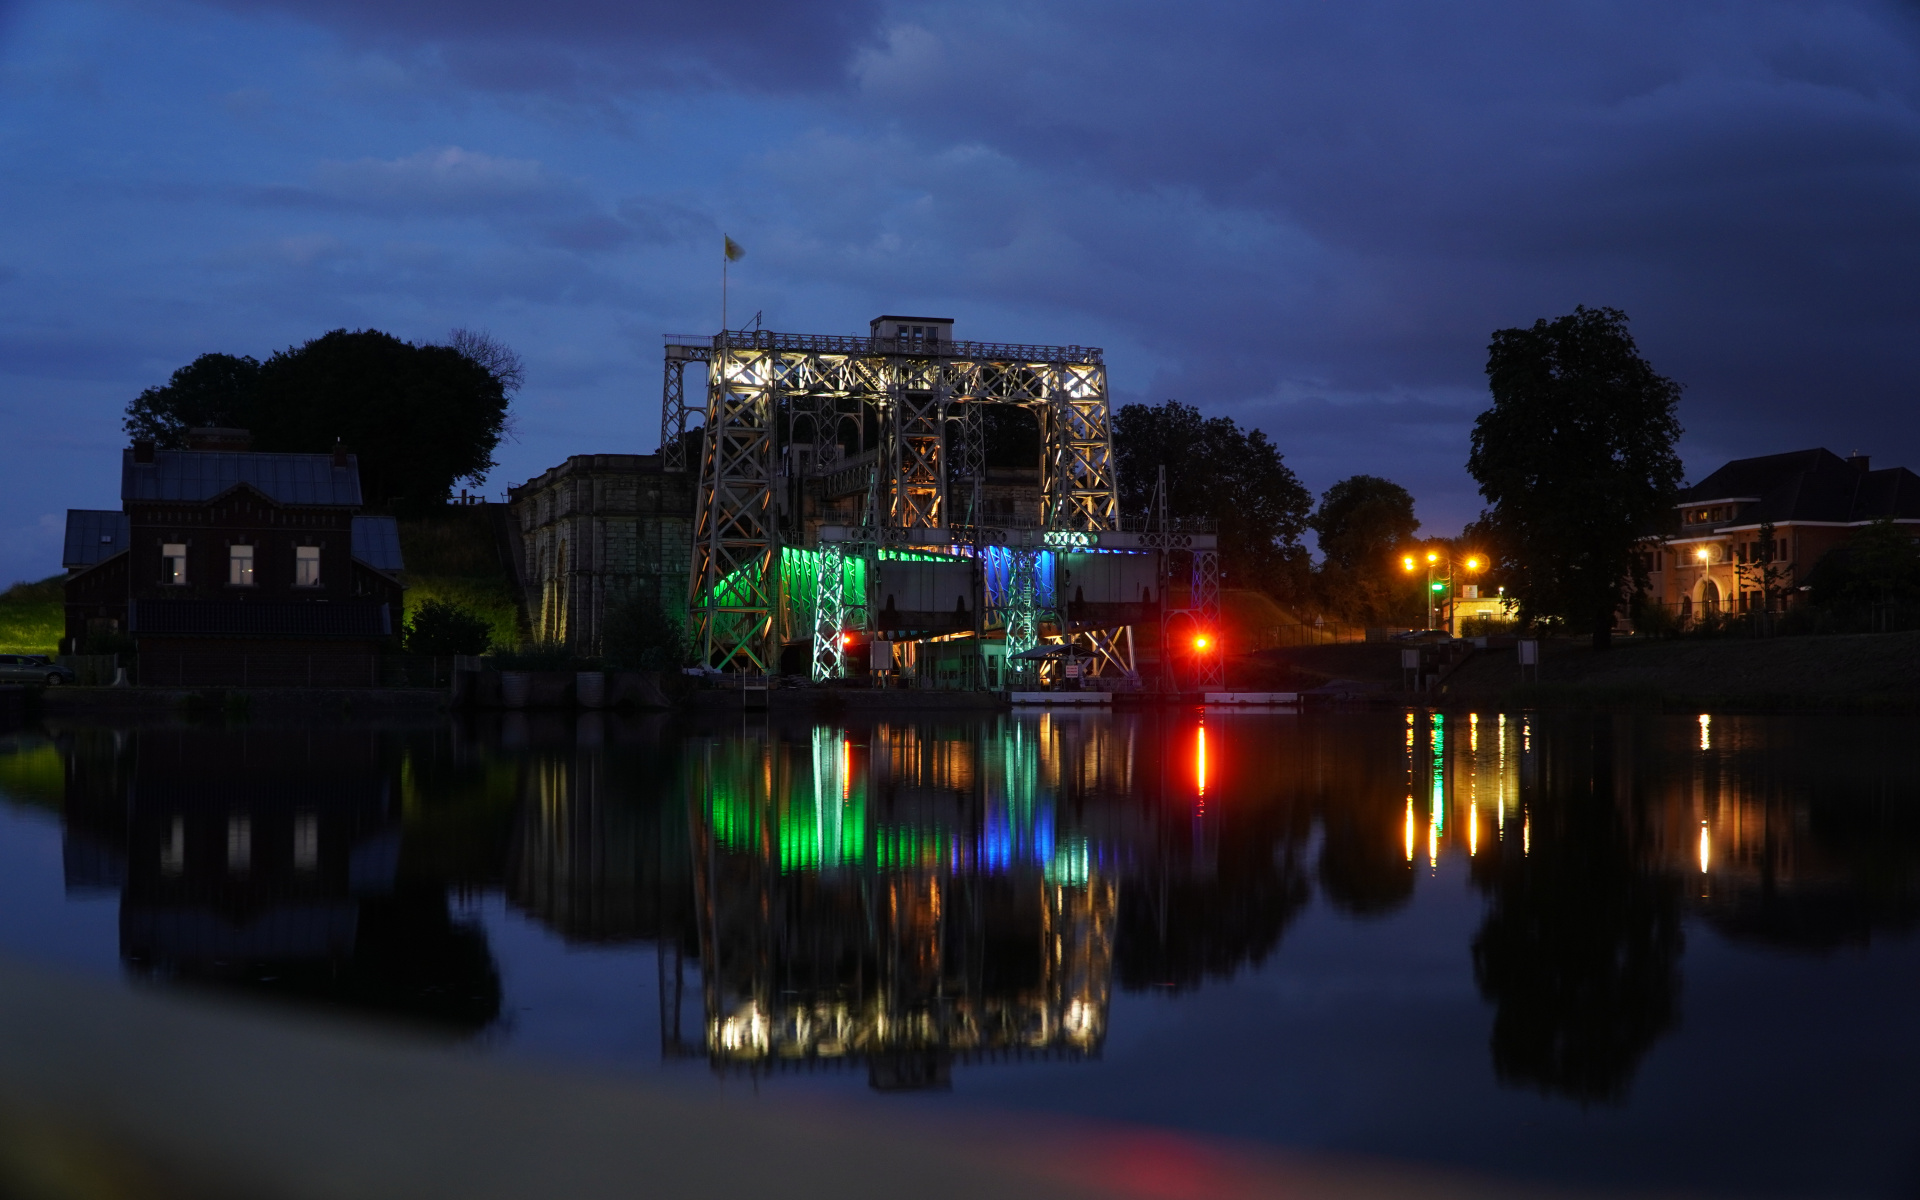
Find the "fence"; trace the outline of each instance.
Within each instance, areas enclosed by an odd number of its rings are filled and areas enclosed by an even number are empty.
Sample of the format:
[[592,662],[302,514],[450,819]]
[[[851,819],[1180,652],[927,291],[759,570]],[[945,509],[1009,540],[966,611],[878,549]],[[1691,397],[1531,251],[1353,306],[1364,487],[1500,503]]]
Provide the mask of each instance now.
[[438,688],[450,686],[457,661],[455,656],[413,656],[354,653],[332,654],[199,652],[169,653],[150,650],[138,657],[138,682],[147,687],[191,687]]
[[1771,611],[1754,608],[1730,611],[1702,605],[1674,605],[1650,600],[1632,615],[1636,633],[1657,638],[1680,637],[1761,637],[1887,633],[1920,630],[1920,604],[1891,602],[1842,607],[1813,607],[1799,602]]
[[75,683],[82,686],[106,686],[112,683],[120,663],[118,654],[99,655],[59,655],[57,662],[75,672]]

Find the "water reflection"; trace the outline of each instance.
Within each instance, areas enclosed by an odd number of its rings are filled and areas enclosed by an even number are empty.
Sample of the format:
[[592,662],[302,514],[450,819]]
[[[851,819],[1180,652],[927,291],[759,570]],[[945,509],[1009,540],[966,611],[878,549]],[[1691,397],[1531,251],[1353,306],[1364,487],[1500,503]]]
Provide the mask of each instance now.
[[64,868],[68,891],[117,890],[120,896],[120,955],[135,976],[225,983],[411,1017],[471,1030],[488,1026],[500,1011],[500,981],[485,940],[475,927],[452,919],[446,887],[437,880],[401,878],[401,798],[407,787],[407,762],[388,738],[361,730],[241,731],[173,729],[130,732],[85,730],[70,735],[65,806]]
[[1087,1061],[1104,1053],[1114,989],[1172,996],[1225,983],[1271,960],[1317,896],[1346,921],[1389,921],[1447,875],[1467,878],[1482,908],[1458,960],[1481,992],[1491,1071],[1506,1084],[1589,1101],[1620,1101],[1649,1054],[1680,1027],[1685,930],[1695,922],[1740,945],[1817,954],[1909,931],[1920,916],[1920,757],[1892,722],[1815,718],[1569,716],[1417,712],[1292,716],[1103,715],[686,728],[652,719],[525,717],[436,729],[67,729],[0,754],[0,792],[61,807],[68,889],[119,894],[119,956],[141,978],[204,982],[420,1020],[465,1033],[502,1028],[503,973],[475,902],[496,895],[564,943],[644,949],[658,978],[661,1051],[730,1073],[852,1068],[880,1089],[946,1087],[965,1064],[1001,1060]]

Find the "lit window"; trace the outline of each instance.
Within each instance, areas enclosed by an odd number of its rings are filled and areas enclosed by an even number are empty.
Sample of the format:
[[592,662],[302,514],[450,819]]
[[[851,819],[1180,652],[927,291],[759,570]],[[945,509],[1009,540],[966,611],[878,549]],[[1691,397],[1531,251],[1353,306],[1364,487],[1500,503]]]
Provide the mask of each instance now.
[[245,873],[251,868],[251,823],[249,817],[235,816],[229,819],[227,826],[227,863],[230,873]]
[[160,859],[160,869],[164,875],[177,875],[182,872],[184,864],[184,820],[180,817],[176,816],[172,818],[167,841],[162,845]]
[[186,549],[185,544],[162,544],[162,583],[170,585],[183,585],[187,584]]
[[317,587],[320,583],[320,551],[318,547],[301,546],[296,548],[296,586],[307,587]]
[[296,817],[294,828],[293,853],[293,864],[296,870],[302,872],[313,872],[318,866],[318,824],[317,815],[303,812]]
[[235,586],[252,586],[254,582],[254,547],[249,545],[235,545],[230,547],[230,571],[229,584]]

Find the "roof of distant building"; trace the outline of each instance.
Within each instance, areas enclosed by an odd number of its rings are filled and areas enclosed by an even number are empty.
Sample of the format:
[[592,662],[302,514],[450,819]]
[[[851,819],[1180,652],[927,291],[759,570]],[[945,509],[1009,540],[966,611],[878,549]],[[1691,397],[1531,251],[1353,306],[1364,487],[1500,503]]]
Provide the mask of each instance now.
[[355,516],[351,522],[351,552],[353,557],[371,567],[384,572],[397,572],[405,570],[396,520],[390,516]]
[[127,550],[130,544],[128,518],[123,512],[99,510],[68,510],[62,563],[63,567],[72,568],[93,566]]
[[331,454],[258,453],[166,450],[154,450],[153,463],[136,463],[134,450],[123,451],[122,500],[205,502],[240,484],[249,485],[282,504],[358,507],[362,502],[356,455],[346,455],[347,466],[336,468]]
[[1902,466],[1871,471],[1865,458],[1845,459],[1822,448],[1731,461],[1679,494],[1678,505],[1684,507],[1720,501],[1756,502],[1737,517],[1739,524],[1806,522],[1853,523],[1891,517],[1920,519],[1920,476]]

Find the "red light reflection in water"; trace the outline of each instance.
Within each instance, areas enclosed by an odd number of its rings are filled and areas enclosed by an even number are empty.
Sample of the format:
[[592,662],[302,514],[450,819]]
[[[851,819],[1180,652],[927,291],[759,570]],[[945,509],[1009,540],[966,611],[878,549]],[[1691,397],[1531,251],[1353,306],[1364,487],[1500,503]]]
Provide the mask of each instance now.
[[1197,790],[1197,795],[1200,801],[1200,807],[1204,810],[1208,770],[1206,730],[1202,723],[1198,729],[1195,755]]

